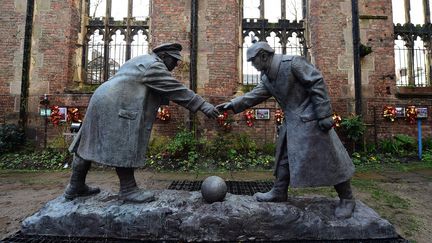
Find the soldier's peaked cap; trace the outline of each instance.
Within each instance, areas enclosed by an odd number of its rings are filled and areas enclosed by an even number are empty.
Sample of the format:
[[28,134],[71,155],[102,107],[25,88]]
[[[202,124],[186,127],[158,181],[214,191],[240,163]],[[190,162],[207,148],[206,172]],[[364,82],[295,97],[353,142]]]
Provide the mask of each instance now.
[[256,42],[251,45],[247,50],[247,61],[251,61],[252,57],[253,58],[262,50],[266,51],[270,53],[274,53],[275,52],[274,49],[272,49],[268,43],[263,41],[259,41],[261,42]]
[[182,55],[181,57],[180,51],[182,50],[182,46],[180,44],[176,43],[165,43],[156,47],[152,50],[153,52],[154,53],[165,52],[171,56],[179,60],[182,60]]

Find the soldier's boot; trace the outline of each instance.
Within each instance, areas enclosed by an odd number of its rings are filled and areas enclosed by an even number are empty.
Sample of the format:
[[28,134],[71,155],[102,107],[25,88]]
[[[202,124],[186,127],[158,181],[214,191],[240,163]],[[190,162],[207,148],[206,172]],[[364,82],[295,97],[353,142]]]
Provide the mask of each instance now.
[[100,189],[98,188],[89,187],[85,182],[87,174],[91,166],[91,162],[83,159],[76,155],[74,155],[72,166],[72,174],[68,185],[65,191],[64,196],[65,198],[70,200],[74,199],[78,197],[88,196],[96,194],[100,192]]
[[338,194],[340,200],[335,210],[335,216],[340,219],[349,218],[351,217],[356,205],[356,202],[353,196],[350,180],[345,181],[334,186],[335,189]]
[[287,193],[290,179],[289,169],[288,165],[279,165],[277,169],[276,178],[273,186],[271,190],[265,193],[263,193],[259,192],[254,194],[254,197],[257,201],[262,202],[280,202],[287,201],[288,191]]
[[126,202],[141,203],[150,202],[155,200],[154,193],[138,188],[136,181],[134,177],[134,169],[130,168],[116,167],[116,172],[119,178],[120,182],[119,199],[120,199]]

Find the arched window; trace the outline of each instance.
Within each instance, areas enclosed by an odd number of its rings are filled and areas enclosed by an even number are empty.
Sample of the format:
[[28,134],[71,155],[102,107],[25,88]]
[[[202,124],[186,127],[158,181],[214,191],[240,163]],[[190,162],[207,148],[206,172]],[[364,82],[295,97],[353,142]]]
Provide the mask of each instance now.
[[304,33],[305,28],[303,20],[305,11],[306,0],[243,0],[243,17],[242,26],[243,42],[242,47],[243,59],[243,63],[242,67],[243,71],[243,85],[256,85],[260,80],[260,73],[250,63],[246,61],[246,54],[247,48],[251,45],[253,40],[262,41],[267,41],[272,48],[274,48],[276,53],[291,55],[306,55],[307,50],[305,46]]
[[392,0],[395,43],[395,66],[396,82],[397,86],[402,86],[423,87],[431,85],[431,53],[432,48],[431,44],[430,19],[430,4],[429,0],[412,0],[408,1]]
[[148,31],[149,27],[148,22],[149,18],[150,0],[86,0],[85,5],[88,18],[88,23],[85,28],[86,32],[85,38],[83,42],[83,55],[82,62],[85,82],[89,84],[99,84],[104,82],[116,73],[121,65],[131,58],[148,53]]

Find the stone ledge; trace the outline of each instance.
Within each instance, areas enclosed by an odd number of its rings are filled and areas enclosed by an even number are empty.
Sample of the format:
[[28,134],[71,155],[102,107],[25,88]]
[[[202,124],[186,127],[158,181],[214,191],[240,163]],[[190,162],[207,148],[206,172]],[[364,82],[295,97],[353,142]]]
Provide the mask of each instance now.
[[202,200],[201,193],[197,191],[193,192],[168,190],[156,190],[157,200],[146,204],[125,204],[118,200],[116,195],[105,191],[95,196],[68,201],[61,196],[49,202],[40,210],[32,216],[25,219],[22,225],[22,233],[30,235],[46,235],[100,237],[157,240],[212,241],[269,240],[273,241],[290,240],[341,240],[372,239],[393,239],[399,237],[394,228],[387,220],[383,219],[373,210],[360,201],[357,201],[357,206],[352,218],[344,220],[339,220],[334,217],[333,213],[337,200],[323,197],[292,197],[285,203],[258,203],[250,196],[228,194],[223,202],[208,204]]

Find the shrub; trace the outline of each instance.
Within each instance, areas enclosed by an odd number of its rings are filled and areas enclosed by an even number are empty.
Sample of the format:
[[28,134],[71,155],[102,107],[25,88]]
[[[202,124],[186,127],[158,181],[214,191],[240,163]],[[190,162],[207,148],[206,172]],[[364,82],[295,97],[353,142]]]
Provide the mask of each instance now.
[[3,153],[12,151],[17,149],[23,144],[25,140],[24,133],[17,125],[13,124],[3,124],[5,125],[0,125],[0,153]]
[[427,150],[423,153],[422,157],[422,161],[430,164],[431,166],[432,164],[432,150]]
[[407,135],[401,134],[397,134],[392,138],[382,139],[379,143],[381,152],[386,153],[391,153],[401,155],[407,155],[417,150],[417,143],[415,138]]
[[428,150],[432,150],[432,138],[423,138],[422,141],[423,148],[425,151]]
[[169,142],[169,138],[164,136],[159,136],[151,139],[149,143],[147,152],[149,156],[153,156],[161,153],[165,151],[166,149],[166,147]]
[[243,154],[256,153],[257,149],[257,146],[255,141],[251,139],[249,135],[245,133],[241,133],[237,135],[234,140],[232,146],[237,152]]
[[175,136],[168,144],[167,149],[167,151],[172,158],[188,158],[184,156],[187,155],[189,151],[196,151],[197,142],[195,138],[193,133],[185,130],[183,130],[178,133]]
[[158,170],[179,170],[190,171],[203,169],[204,170],[242,170],[250,168],[264,169],[268,169],[272,167],[274,163],[274,145],[266,145],[267,154],[262,152],[254,141],[247,134],[221,133],[210,140],[196,140],[191,132],[184,130],[176,134],[174,138],[168,141],[162,138],[157,138],[153,139],[149,146],[147,161],[150,168]]
[[58,150],[49,149],[39,151],[21,151],[17,153],[11,153],[5,154],[0,157],[0,169],[29,169],[33,170],[44,169],[59,169],[63,168],[64,164],[70,162],[73,157],[69,154]]
[[394,138],[398,145],[401,149],[402,150],[408,151],[417,150],[417,139],[413,137],[407,135],[401,134],[397,134]]
[[274,143],[267,143],[263,144],[260,148],[260,151],[265,155],[274,155],[276,150],[276,144]]
[[352,140],[354,142],[358,142],[362,137],[365,131],[365,125],[362,120],[360,116],[354,115],[351,116],[343,119],[342,119],[341,123],[341,127],[343,131],[346,135],[348,139]]
[[209,141],[207,145],[206,157],[212,157],[216,160],[227,160],[236,152],[233,148],[235,136],[231,133],[219,133],[213,140]]

